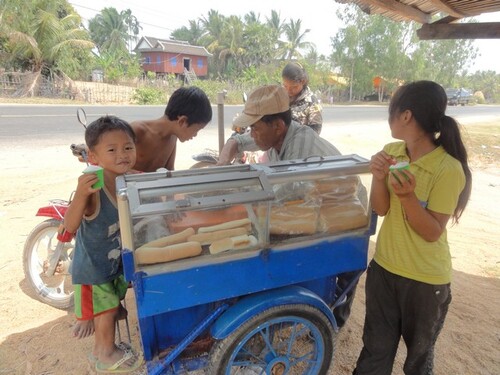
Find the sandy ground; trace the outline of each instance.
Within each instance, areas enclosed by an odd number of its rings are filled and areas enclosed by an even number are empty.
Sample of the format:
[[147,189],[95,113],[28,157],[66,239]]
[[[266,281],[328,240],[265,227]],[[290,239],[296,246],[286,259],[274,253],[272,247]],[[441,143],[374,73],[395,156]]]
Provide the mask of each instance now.
[[[0,139],[0,162],[3,166],[0,186],[0,374],[48,375],[83,374],[93,373],[86,362],[86,355],[90,350],[93,338],[78,340],[71,337],[72,312],[62,311],[41,303],[26,294],[27,283],[23,275],[22,252],[29,231],[44,219],[35,217],[36,209],[52,198],[68,198],[82,168],[68,152],[68,144],[79,140],[55,139],[49,143],[15,144]],[[500,192],[500,174],[497,158],[474,162],[474,180],[472,198],[460,224],[448,229],[454,264],[452,289],[453,299],[443,331],[437,342],[435,368],[436,375],[500,375],[500,236],[498,232]],[[355,153],[368,158],[390,140],[390,135],[386,124],[325,127],[322,135],[336,144],[343,153]],[[364,276],[360,284],[350,320],[338,336],[337,348],[330,374],[346,375],[351,373],[362,345],[361,337],[364,314]],[[190,157],[194,150],[201,150],[208,144],[218,145],[215,136],[201,135],[194,140],[179,147],[177,170],[193,165]],[[139,345],[135,317],[133,296],[131,292],[127,296],[133,343]],[[401,344],[393,374],[401,374],[405,348]],[[498,134],[491,134],[498,150]]]

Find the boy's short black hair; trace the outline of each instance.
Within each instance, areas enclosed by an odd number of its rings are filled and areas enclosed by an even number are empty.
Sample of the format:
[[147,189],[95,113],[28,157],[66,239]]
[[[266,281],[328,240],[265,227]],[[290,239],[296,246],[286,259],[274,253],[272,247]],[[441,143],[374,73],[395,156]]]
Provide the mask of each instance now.
[[197,87],[193,86],[182,87],[174,91],[168,102],[165,113],[169,120],[173,121],[177,119],[181,116],[187,116],[188,120],[188,125],[197,124],[206,124],[210,122],[212,118],[212,108],[209,100],[204,91]]
[[102,135],[107,132],[116,130],[120,130],[128,134],[132,139],[135,144],[136,140],[136,136],[132,128],[129,123],[115,116],[106,115],[106,116],[101,117],[94,121],[86,127],[85,136],[85,141],[89,149],[93,149],[99,142]]

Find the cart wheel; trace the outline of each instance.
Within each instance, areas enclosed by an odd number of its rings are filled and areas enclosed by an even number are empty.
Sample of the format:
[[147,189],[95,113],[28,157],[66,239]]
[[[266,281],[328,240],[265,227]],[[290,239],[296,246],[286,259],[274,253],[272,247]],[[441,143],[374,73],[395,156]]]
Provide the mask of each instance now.
[[219,374],[223,375],[236,374],[303,375],[326,374],[330,366],[335,348],[335,334],[331,324],[325,315],[317,309],[309,305],[299,304],[278,306],[266,310],[247,321],[232,334],[214,345],[210,354],[210,361],[206,374]]

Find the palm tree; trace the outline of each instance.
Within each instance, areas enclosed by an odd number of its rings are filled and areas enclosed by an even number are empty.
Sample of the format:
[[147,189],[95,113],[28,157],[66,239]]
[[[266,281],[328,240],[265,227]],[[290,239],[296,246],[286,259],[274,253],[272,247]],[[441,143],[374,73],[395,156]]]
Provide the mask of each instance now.
[[171,38],[178,40],[186,41],[193,45],[201,45],[201,39],[203,35],[204,31],[199,22],[194,20],[189,20],[189,28],[184,26],[178,29],[174,30],[171,34]]
[[213,58],[216,71],[219,75],[222,71],[224,66],[219,57],[220,51],[224,48],[221,44],[222,36],[223,31],[225,22],[225,17],[216,11],[212,9],[208,12],[207,17],[199,18],[204,31],[202,38],[202,45],[206,46],[208,51],[213,54]]
[[309,49],[314,46],[313,43],[307,42],[304,39],[307,33],[309,33],[311,29],[307,29],[302,33],[301,26],[301,20],[299,19],[295,20],[291,19],[290,22],[284,25],[284,33],[286,37],[286,41],[284,41],[283,55],[282,55],[284,59],[289,60],[302,57],[300,50],[303,49]]
[[77,13],[71,12],[72,8],[64,7],[65,2],[50,2],[42,0],[25,3],[22,15],[19,15],[19,5],[15,2],[6,2],[1,15],[4,20],[9,20],[9,25],[3,27],[3,35],[5,39],[6,56],[13,66],[30,69],[34,73],[33,78],[22,95],[33,95],[36,86],[42,74],[48,77],[55,75],[64,75],[65,71],[78,64],[78,54],[86,50],[89,54],[94,45],[88,38],[87,32],[81,28],[81,18]]
[[234,69],[241,72],[241,57],[245,52],[243,40],[244,25],[242,21],[239,17],[233,15],[228,18],[225,23],[225,26],[221,35],[221,49],[219,53],[220,64],[226,69],[231,62]]
[[281,18],[280,13],[279,13],[275,10],[271,10],[271,16],[268,18],[266,18],[266,22],[267,26],[271,29],[274,36],[276,40],[278,40],[283,31],[285,20],[281,20]]
[[138,37],[137,37],[139,33],[142,28],[139,23],[136,17],[132,15],[131,9],[128,9],[120,13],[124,17],[124,21],[128,28],[128,32],[129,38],[128,43],[128,49],[130,53],[133,48],[137,43]]
[[[121,54],[128,51],[127,45],[131,37],[129,34],[129,24],[132,24],[132,17],[130,11],[123,11],[119,13],[114,7],[108,7],[110,8],[105,8],[93,18],[89,20],[89,30],[91,38],[95,43],[100,53],[104,51],[111,52],[117,54]],[[133,27],[137,27],[137,34],[138,32],[138,23]]]

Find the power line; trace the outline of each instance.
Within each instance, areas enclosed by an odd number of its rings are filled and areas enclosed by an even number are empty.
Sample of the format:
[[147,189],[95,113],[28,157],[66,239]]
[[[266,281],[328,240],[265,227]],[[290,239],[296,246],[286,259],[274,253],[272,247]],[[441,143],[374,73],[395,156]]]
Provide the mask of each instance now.
[[[146,22],[144,22],[140,21],[139,17],[136,16],[132,13],[137,19],[139,23],[139,25],[144,25],[164,30],[169,31],[170,33],[174,31],[173,29],[166,27],[153,24]],[[84,9],[94,12],[94,16],[101,13],[102,10],[99,10],[86,6],[72,2],[71,3],[74,7],[78,7]],[[86,20],[86,21],[90,21],[87,19],[82,16],[82,18]]]

